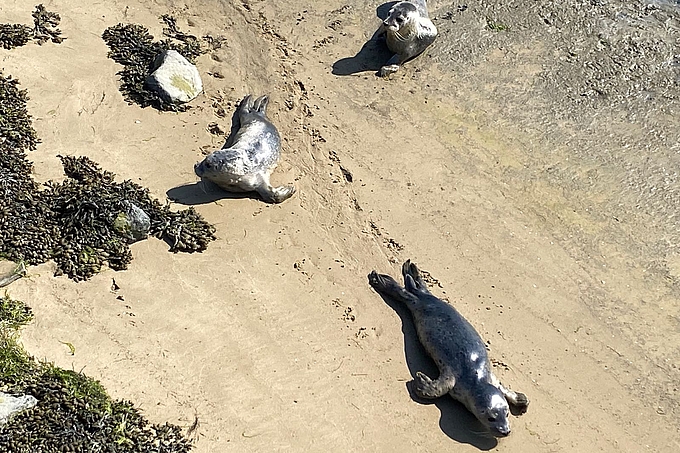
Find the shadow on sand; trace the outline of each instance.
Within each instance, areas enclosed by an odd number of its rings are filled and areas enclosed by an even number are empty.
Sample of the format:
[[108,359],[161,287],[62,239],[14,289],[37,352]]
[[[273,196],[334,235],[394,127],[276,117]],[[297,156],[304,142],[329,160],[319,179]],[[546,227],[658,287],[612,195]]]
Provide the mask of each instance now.
[[[350,75],[362,72],[371,71],[377,74],[378,70],[394,55],[388,48],[384,40],[377,37],[377,29],[371,39],[365,43],[359,52],[353,57],[349,57],[338,60],[333,64],[332,74],[337,75]],[[398,2],[389,2],[377,7],[376,14],[381,21],[387,19],[390,8]]]
[[211,203],[224,199],[238,199],[249,198],[261,200],[260,196],[255,192],[245,192],[243,193],[229,192],[223,190],[211,182],[207,181],[184,184],[170,189],[166,193],[167,197],[172,201],[184,205],[198,205]]
[[[439,427],[450,438],[461,443],[469,444],[483,451],[491,450],[497,446],[498,442],[472,414],[460,403],[447,396],[432,401],[419,399],[413,392],[411,380],[406,386],[411,398],[419,404],[434,404],[441,412]],[[404,335],[404,347],[407,365],[411,374],[414,378],[418,370],[433,378],[439,375],[436,366],[419,342],[411,314],[403,304],[381,295],[386,304],[392,308],[399,316],[402,322],[402,331]]]

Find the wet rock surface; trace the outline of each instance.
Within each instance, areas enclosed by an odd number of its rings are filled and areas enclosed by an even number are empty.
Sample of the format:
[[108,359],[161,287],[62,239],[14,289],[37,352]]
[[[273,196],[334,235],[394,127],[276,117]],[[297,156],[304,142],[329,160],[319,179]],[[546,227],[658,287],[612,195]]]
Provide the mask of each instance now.
[[25,410],[33,408],[36,405],[37,401],[32,395],[12,395],[0,392],[0,425],[8,422],[12,416]]

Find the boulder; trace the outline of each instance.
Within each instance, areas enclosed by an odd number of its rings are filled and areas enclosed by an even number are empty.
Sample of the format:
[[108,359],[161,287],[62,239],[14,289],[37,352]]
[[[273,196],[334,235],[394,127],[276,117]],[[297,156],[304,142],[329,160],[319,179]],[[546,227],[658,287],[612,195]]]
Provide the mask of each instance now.
[[177,51],[173,50],[166,50],[158,55],[155,59],[153,67],[156,69],[147,77],[146,82],[147,87],[157,92],[165,101],[173,103],[186,103],[197,97],[203,89],[202,81],[198,69]]

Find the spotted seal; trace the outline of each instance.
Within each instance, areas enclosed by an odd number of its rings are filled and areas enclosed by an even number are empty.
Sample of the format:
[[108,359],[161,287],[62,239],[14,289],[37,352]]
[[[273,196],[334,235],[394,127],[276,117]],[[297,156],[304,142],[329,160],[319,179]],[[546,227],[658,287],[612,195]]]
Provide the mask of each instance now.
[[251,94],[243,99],[238,108],[239,128],[231,146],[213,152],[194,166],[195,174],[202,179],[209,180],[225,190],[232,192],[247,192],[256,191],[266,202],[279,203],[291,197],[296,189],[292,186],[273,187],[270,183],[270,175],[277,165],[280,155],[281,141],[277,128],[266,118],[266,109],[270,98],[265,95],[254,100]]
[[395,54],[379,71],[379,76],[384,77],[397,71],[404,62],[420,54],[433,43],[437,35],[437,29],[429,18],[425,0],[409,0],[396,3],[390,10],[388,16],[382,23],[378,32],[378,36],[384,36],[388,47]]
[[438,366],[440,373],[438,378],[434,380],[419,371],[414,380],[414,391],[420,398],[431,399],[441,397],[447,393],[465,405],[495,437],[505,437],[510,433],[509,418],[509,410],[512,405],[514,414],[522,414],[526,412],[529,402],[526,395],[503,387],[492,371],[484,342],[474,328],[454,307],[431,294],[422,278],[416,265],[408,260],[403,264],[402,273],[404,277],[405,287],[401,287],[392,277],[372,271],[368,277],[370,285],[380,294],[403,302],[412,314],[419,339],[427,352]]

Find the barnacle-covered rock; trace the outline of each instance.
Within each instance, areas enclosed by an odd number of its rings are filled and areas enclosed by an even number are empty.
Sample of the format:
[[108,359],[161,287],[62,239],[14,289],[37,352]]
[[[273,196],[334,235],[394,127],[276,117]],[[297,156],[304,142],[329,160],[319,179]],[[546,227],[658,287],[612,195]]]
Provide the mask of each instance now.
[[146,239],[150,228],[150,219],[148,214],[131,202],[125,201],[123,210],[114,218],[113,227],[117,233],[133,242]]

